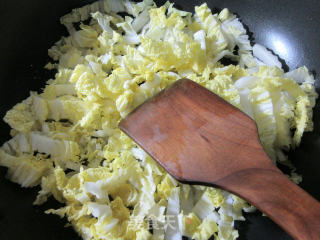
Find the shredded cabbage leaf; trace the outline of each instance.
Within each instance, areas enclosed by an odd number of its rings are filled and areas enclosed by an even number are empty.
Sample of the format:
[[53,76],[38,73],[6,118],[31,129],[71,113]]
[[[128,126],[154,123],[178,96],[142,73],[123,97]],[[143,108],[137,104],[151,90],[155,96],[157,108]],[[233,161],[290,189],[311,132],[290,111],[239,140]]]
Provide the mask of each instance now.
[[[213,236],[219,240],[234,240],[240,235],[234,227],[234,221],[244,221],[243,211],[250,212],[255,209],[240,198],[225,191],[209,187],[184,185],[178,182],[163,170],[157,163],[118,128],[118,123],[137,106],[177,80],[184,77],[188,78],[217,94],[244,112],[256,121],[261,141],[266,151],[273,161],[289,166],[294,169],[284,152],[300,145],[303,133],[313,129],[312,112],[317,96],[314,85],[314,78],[304,66],[286,73],[281,68],[281,64],[276,56],[259,44],[251,45],[247,32],[238,18],[226,9],[214,15],[206,4],[196,7],[194,14],[176,9],[170,1],[158,8],[152,0],[133,2],[126,0],[102,0],[74,10],[60,19],[69,32],[69,36],[61,38],[48,52],[52,60],[45,68],[57,70],[54,80],[50,79],[41,93],[30,92],[30,97],[14,106],[4,117],[4,121],[10,125],[12,138],[0,148],[0,165],[8,168],[7,178],[23,187],[42,186],[34,204],[43,204],[51,196],[65,205],[61,209],[49,209],[45,212],[67,218],[77,232],[86,240],[102,239],[155,240],[181,240],[182,236],[198,240],[206,240]],[[223,57],[239,63],[235,65],[223,65],[220,61]],[[293,171],[292,179],[297,182],[302,178]]]

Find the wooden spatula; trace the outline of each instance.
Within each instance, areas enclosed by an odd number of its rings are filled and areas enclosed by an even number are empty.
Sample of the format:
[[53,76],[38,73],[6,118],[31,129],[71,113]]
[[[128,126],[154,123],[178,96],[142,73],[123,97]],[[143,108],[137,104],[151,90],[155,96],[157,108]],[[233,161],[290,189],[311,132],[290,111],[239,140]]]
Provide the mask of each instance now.
[[190,80],[182,79],[136,109],[120,123],[119,127],[133,139],[174,177],[181,182],[192,184],[200,184],[218,187],[238,195],[258,208],[272,219],[293,237],[300,240],[320,240],[320,203],[286,177],[270,160],[260,143],[255,122],[245,114],[218,96]]

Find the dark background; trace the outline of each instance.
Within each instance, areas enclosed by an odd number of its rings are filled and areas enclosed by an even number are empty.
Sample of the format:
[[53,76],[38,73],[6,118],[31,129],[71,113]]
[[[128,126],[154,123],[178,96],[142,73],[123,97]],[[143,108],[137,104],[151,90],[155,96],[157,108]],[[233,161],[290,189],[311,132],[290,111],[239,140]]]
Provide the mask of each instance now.
[[[34,0],[0,0],[0,118],[15,104],[29,96],[29,91],[39,90],[52,75],[49,71],[43,70],[43,66],[48,62],[47,51],[62,35],[66,35],[64,27],[59,24],[59,17],[67,13],[73,8],[82,6],[90,1],[72,0],[58,0],[54,1]],[[320,70],[320,47],[319,43],[320,9],[320,1],[314,0],[284,0],[280,1],[272,0],[267,1],[259,0],[216,0],[214,1],[207,1],[210,8],[214,9],[227,7],[233,12],[239,15],[250,31],[254,33],[253,40],[268,47],[286,61],[287,66],[291,69],[304,65],[317,74]],[[71,228],[63,228],[65,221],[56,216],[46,215],[42,212],[50,207],[59,207],[53,200],[41,207],[33,207],[32,203],[39,189],[22,189],[17,185],[7,181],[4,176],[5,168],[0,168],[0,240],[41,240],[45,239],[49,240],[80,239]],[[304,179],[301,185],[304,189],[319,200],[320,193],[320,108],[318,101],[314,116],[315,126],[315,132],[306,134],[300,148],[290,153],[290,158],[294,161],[299,173],[303,174]],[[280,229],[270,220],[255,213],[248,216],[248,221],[237,226],[240,230],[240,239],[258,240],[287,240],[291,238]],[[205,1],[176,0],[177,6],[192,12],[195,5],[199,5]],[[0,121],[0,144],[9,139],[9,128],[4,122]],[[316,74],[318,93],[320,84],[319,78]],[[161,4],[166,1],[156,1]]]

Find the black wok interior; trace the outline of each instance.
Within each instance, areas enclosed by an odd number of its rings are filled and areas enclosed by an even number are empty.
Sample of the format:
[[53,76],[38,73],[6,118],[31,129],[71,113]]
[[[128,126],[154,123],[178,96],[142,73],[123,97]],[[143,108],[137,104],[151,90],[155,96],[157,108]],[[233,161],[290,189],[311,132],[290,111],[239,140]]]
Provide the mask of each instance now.
[[[93,1],[73,0],[58,0],[54,1],[42,0],[0,0],[0,118],[15,104],[28,96],[30,91],[36,91],[43,87],[46,80],[53,76],[53,73],[42,68],[49,60],[47,56],[47,49],[62,36],[67,34],[64,28],[59,22],[59,17],[67,13],[72,9]],[[253,34],[253,40],[262,44],[273,50],[281,59],[285,60],[288,68],[293,69],[299,66],[305,65],[316,74],[318,93],[320,84],[319,74],[320,68],[320,47],[319,43],[320,9],[320,1],[314,0],[284,0],[280,1],[272,0],[267,1],[259,0],[207,0],[209,6],[213,9],[228,7],[232,12],[238,14]],[[60,206],[55,201],[51,201],[43,206],[37,207],[31,205],[39,189],[23,189],[5,179],[5,169],[0,167],[0,240],[14,240],[18,239],[29,240],[53,240],[80,239],[71,228],[64,228],[66,221],[52,215],[46,215],[42,212],[48,208]],[[291,159],[297,167],[299,173],[303,174],[305,180],[299,185],[320,201],[320,104],[318,100],[314,115],[315,128],[314,132],[305,134],[300,148],[289,153]],[[239,239],[257,240],[285,240],[292,239],[270,220],[259,213],[248,214],[248,222],[237,223],[237,227],[240,231]],[[176,0],[177,7],[193,12],[194,6],[206,1]],[[0,120],[0,144],[9,139],[9,128],[4,122]],[[166,1],[156,1],[161,5]]]

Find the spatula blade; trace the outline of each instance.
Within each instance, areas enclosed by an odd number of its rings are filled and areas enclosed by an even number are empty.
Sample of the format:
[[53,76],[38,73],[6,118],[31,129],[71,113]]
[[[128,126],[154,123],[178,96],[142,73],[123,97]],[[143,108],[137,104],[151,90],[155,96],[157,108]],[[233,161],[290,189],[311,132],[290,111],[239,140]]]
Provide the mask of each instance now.
[[[181,79],[151,99],[140,106],[125,118],[119,125],[120,129],[132,138],[173,176],[182,182],[206,184],[247,168],[258,168],[265,165],[273,167],[271,161],[265,162],[260,159],[268,159],[260,143],[255,122],[245,114],[218,96],[189,79]],[[264,157],[251,158],[262,154]]]

